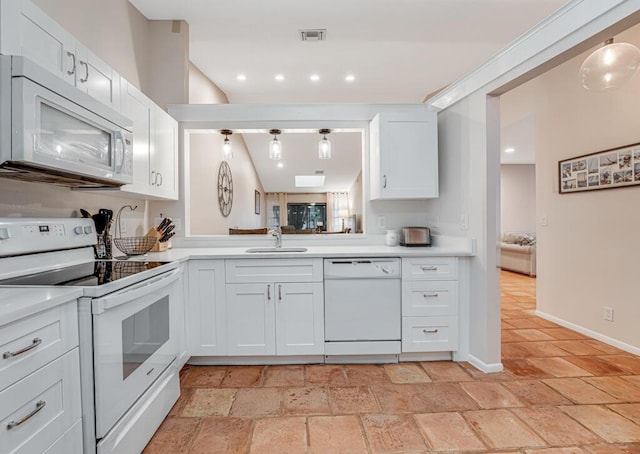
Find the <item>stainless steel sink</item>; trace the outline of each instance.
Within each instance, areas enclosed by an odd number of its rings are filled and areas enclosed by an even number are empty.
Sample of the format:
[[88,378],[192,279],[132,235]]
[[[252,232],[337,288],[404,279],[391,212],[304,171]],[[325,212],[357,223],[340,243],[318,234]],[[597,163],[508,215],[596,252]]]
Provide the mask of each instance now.
[[275,253],[282,252],[280,253],[293,252],[306,252],[308,248],[294,247],[263,247],[261,248],[251,248],[246,250],[247,253]]

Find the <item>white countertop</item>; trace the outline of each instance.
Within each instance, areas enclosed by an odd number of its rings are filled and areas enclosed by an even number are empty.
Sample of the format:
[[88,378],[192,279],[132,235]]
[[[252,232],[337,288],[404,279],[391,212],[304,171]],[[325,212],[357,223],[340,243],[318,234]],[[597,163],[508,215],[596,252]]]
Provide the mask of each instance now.
[[247,249],[258,247],[273,247],[273,241],[259,245],[250,242],[245,246],[221,246],[211,247],[204,244],[200,247],[175,247],[164,252],[150,253],[143,257],[131,258],[161,261],[182,261],[190,259],[226,259],[249,258],[253,259],[268,258],[312,258],[353,257],[407,257],[452,256],[465,257],[475,255],[472,241],[466,238],[457,238],[453,240],[440,240],[440,245],[428,247],[405,247],[399,246],[393,247],[376,244],[370,244],[308,245],[285,241],[283,247],[306,247],[307,251],[303,252],[275,252],[247,253]]
[[31,287],[27,288],[9,287],[2,287],[0,290],[0,326],[4,325],[39,312],[76,299],[82,295],[82,291],[78,288],[46,287]]

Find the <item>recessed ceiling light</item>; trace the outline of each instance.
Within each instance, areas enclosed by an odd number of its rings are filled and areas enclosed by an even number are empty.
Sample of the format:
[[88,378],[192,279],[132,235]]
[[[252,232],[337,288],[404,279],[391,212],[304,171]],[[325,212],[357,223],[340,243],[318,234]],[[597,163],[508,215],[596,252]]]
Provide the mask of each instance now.
[[245,81],[247,79],[246,75],[242,74],[238,74],[240,75],[236,75],[238,76],[236,77],[238,81]]
[[317,74],[313,74],[310,76],[310,80],[314,82],[316,82],[320,80],[320,76]]
[[356,81],[355,80],[355,76],[353,74],[349,74],[345,76],[345,81],[350,82]]
[[506,153],[511,153],[515,152],[515,148],[511,147],[507,147],[509,148],[505,148],[504,151]]
[[282,162],[279,162],[277,165],[278,168],[283,168],[283,166],[284,166]]
[[284,81],[285,78],[283,74],[276,74],[274,78],[275,78],[276,81]]

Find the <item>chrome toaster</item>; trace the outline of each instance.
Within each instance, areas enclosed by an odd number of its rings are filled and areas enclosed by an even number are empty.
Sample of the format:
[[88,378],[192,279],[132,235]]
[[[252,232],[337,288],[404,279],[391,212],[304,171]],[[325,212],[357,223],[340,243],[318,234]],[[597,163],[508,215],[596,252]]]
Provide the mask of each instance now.
[[404,227],[401,231],[401,236],[400,245],[410,247],[420,247],[431,246],[431,240],[430,229],[427,227]]

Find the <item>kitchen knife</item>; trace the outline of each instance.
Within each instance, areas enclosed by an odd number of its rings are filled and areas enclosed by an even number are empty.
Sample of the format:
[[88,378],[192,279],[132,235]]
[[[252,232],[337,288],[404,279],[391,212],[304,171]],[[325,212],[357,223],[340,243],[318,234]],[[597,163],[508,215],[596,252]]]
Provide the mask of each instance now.
[[93,216],[88,211],[84,209],[80,209],[80,213],[82,214],[83,218],[90,218]]
[[171,224],[167,226],[162,232],[163,235],[166,235],[170,233],[175,229],[175,225],[173,224]]
[[171,218],[164,218],[161,222],[156,229],[158,232],[162,232],[164,228],[165,228],[172,222]]
[[165,242],[169,240],[170,238],[174,236],[176,232],[170,232],[162,237],[159,241],[160,242]]

